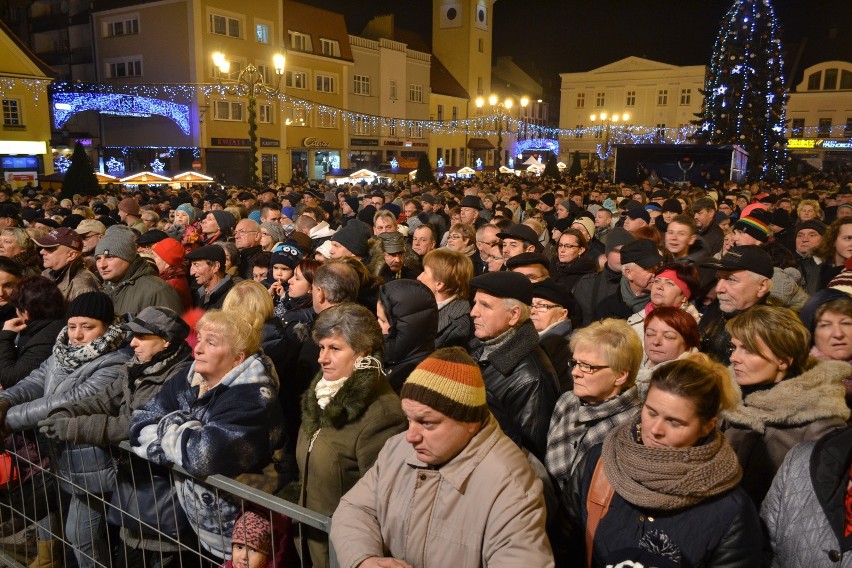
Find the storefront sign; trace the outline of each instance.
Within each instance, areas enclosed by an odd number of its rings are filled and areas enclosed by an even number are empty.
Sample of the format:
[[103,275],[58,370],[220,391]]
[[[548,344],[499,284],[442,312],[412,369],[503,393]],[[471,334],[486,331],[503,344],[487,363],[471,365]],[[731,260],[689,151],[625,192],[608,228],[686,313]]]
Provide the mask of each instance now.
[[836,140],[814,139],[799,139],[794,138],[788,139],[787,146],[788,149],[841,149],[845,150],[852,149],[852,142]]
[[328,142],[322,141],[314,137],[307,137],[303,139],[302,146],[309,148],[328,148],[332,145]]
[[85,147],[89,147],[92,146],[93,142],[91,138],[87,138],[89,139],[77,139],[76,142],[81,144],[81,145]]
[[385,140],[384,143],[385,146],[403,146],[403,142],[398,140]]
[[378,139],[368,139],[352,138],[350,146],[378,146]]
[[273,147],[277,148],[280,147],[280,140],[274,139],[265,138],[261,137],[260,140],[260,147]]
[[3,157],[0,163],[4,170],[38,169],[38,159],[33,156],[9,156],[7,157]]
[[246,147],[250,146],[250,139],[234,138],[222,138],[212,137],[211,140],[211,146],[228,147]]

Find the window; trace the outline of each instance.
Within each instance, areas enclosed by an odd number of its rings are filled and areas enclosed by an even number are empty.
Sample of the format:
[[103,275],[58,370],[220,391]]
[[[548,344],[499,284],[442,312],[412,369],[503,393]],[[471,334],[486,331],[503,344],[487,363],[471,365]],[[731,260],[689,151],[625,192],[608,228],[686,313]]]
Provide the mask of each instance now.
[[270,26],[266,24],[256,24],[256,39],[258,43],[269,44],[271,43],[270,36]]
[[438,103],[437,108],[437,120],[439,121],[443,121],[444,117],[444,105]]
[[391,120],[389,124],[389,136],[391,136],[395,137],[396,135],[396,124],[395,120]]
[[820,90],[820,85],[822,76],[822,72],[818,71],[809,75],[808,80],[807,90]]
[[20,101],[13,99],[2,99],[3,125],[6,126],[21,126],[22,124],[20,109]]
[[311,36],[290,30],[288,32],[290,38],[291,48],[295,50],[307,52],[313,52]]
[[104,35],[107,37],[112,37],[136,34],[139,34],[139,21],[137,16],[125,17],[120,20],[107,22],[105,25],[105,31]]
[[243,121],[243,106],[241,102],[220,101],[216,101],[214,105],[214,120],[231,121]]
[[852,72],[844,70],[841,74],[840,87],[841,90],[852,90]]
[[458,110],[459,110],[457,106],[453,106],[452,109],[452,121],[454,121],[454,122],[458,120]]
[[258,104],[258,111],[259,123],[269,124],[273,122],[273,110],[272,105],[268,104]]
[[353,94],[361,95],[370,96],[370,77],[363,75],[353,75]]
[[108,78],[137,77],[142,75],[142,62],[141,58],[133,58],[131,59],[107,61],[106,64],[106,74]]
[[792,119],[791,126],[791,133],[792,137],[796,138],[800,138],[804,136],[805,118],[796,118]]
[[605,104],[605,93],[603,92],[597,92],[596,95],[596,107],[603,107]]
[[477,95],[482,97],[483,93],[483,78],[478,76],[477,81]]
[[366,135],[370,133],[370,124],[367,118],[363,116],[356,116],[353,120],[353,133],[357,135]]
[[658,123],[656,126],[656,137],[660,140],[664,140],[665,138],[665,133],[666,127],[665,123]]
[[691,89],[681,89],[680,101],[680,105],[689,105],[691,102]]
[[436,151],[436,163],[444,157],[444,153],[443,149],[439,147]]
[[847,118],[846,126],[845,127],[844,132],[844,136],[848,136],[846,137],[852,136],[852,118]]
[[397,82],[395,79],[391,79],[389,83],[389,97],[392,101],[397,99]]
[[289,107],[285,109],[285,122],[287,125],[300,126],[309,126],[308,121],[308,116],[304,107]]
[[823,90],[837,90],[838,69],[837,68],[825,69]]
[[452,147],[451,152],[451,158],[448,164],[445,165],[455,165],[457,162],[457,149]]
[[820,118],[818,125],[818,136],[823,137],[831,137],[832,118]]
[[336,92],[336,82],[335,77],[318,74],[316,76],[316,90],[319,92],[333,93]]
[[339,41],[321,38],[320,41],[322,54],[329,57],[340,57]]
[[317,110],[317,116],[318,122],[317,126],[321,128],[335,128],[336,122],[334,115],[330,111],[324,110]]
[[303,89],[307,89],[308,85],[307,74],[301,71],[291,71],[287,70],[286,73],[286,86],[290,88]]
[[229,60],[229,71],[226,73],[222,73],[216,65],[213,65],[212,76],[215,78],[237,80],[243,68],[243,62],[233,60]]
[[210,32],[217,35],[222,35],[237,38],[241,38],[240,27],[240,22],[238,19],[215,14],[210,14]]
[[667,105],[668,95],[668,90],[666,89],[662,89],[658,91],[658,96],[657,105],[659,106],[663,106]]
[[418,84],[410,84],[409,91],[409,101],[413,102],[422,103],[423,101],[423,86]]
[[636,102],[636,91],[627,91],[626,96],[626,106],[632,107],[635,106]]
[[577,95],[576,104],[576,108],[581,109],[585,107],[585,93],[578,93]]
[[479,38],[478,41],[478,51],[481,53],[485,52],[484,51],[484,40],[483,38]]
[[584,126],[581,124],[577,124],[575,127],[576,134],[576,138],[578,139],[582,139],[583,137],[583,130]]
[[271,84],[271,71],[269,66],[264,64],[257,64],[256,67],[259,73],[262,77],[264,82],[267,84]]

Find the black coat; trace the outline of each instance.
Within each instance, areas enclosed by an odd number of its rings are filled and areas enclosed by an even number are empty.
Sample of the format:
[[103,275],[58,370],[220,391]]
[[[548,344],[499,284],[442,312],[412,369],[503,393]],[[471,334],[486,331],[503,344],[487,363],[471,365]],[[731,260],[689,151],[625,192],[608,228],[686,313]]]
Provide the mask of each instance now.
[[415,367],[434,351],[438,325],[438,311],[436,301],[431,291],[423,284],[416,280],[402,279],[388,282],[379,289],[379,298],[390,326],[388,334],[384,336],[384,345],[383,360],[387,379],[396,392],[400,392],[403,384]]
[[520,446],[532,452],[540,461],[544,461],[547,433],[552,413],[560,393],[557,377],[550,360],[538,344],[538,335],[531,321],[527,320],[517,330],[515,334],[484,360],[482,357],[485,345],[477,340],[472,353],[473,358],[479,362],[485,384],[487,400],[490,410],[498,421],[502,430]]
[[58,320],[38,320],[28,322],[27,327],[19,335],[11,331],[0,331],[0,384],[4,389],[8,389],[35,369],[51,355],[58,334],[67,323],[64,319]]
[[586,274],[592,274],[597,272],[598,265],[591,257],[581,256],[569,263],[560,263],[556,257],[552,260],[550,268],[550,278],[557,283],[569,291],[573,290],[578,281]]
[[540,335],[539,343],[551,362],[557,375],[561,392],[566,392],[573,389],[573,379],[569,362],[573,358],[569,345],[570,338],[574,330],[571,321],[567,319],[558,323]]
[[472,322],[470,318],[471,305],[468,300],[461,298],[456,298],[438,310],[438,325],[437,336],[435,340],[435,348],[455,346],[467,347],[472,336]]
[[575,286],[573,292],[581,310],[581,324],[585,326],[595,321],[595,312],[598,305],[607,297],[618,291],[620,285],[621,273],[612,270],[606,263],[602,272],[582,276]]

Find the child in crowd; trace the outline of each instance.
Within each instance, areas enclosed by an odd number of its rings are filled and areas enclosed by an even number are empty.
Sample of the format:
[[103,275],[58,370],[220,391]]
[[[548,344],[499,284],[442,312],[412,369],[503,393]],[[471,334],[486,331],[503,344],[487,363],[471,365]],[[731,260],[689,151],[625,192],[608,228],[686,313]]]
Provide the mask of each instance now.
[[274,313],[277,317],[282,318],[285,312],[285,306],[287,302],[288,282],[293,276],[295,267],[302,259],[302,253],[296,246],[289,244],[279,244],[273,249],[270,264],[272,275],[272,281],[268,289],[269,292],[272,297],[274,306]]
[[224,563],[223,568],[274,568],[274,559],[272,555],[272,528],[269,519],[251,510],[247,510],[236,520],[232,535],[232,558]]

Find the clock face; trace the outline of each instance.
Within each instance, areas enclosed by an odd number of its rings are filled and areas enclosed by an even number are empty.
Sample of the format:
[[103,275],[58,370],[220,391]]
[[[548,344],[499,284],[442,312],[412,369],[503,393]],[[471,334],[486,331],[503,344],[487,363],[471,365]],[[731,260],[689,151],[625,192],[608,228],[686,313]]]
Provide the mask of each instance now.
[[488,13],[486,4],[480,1],[477,5],[474,15],[474,24],[478,29],[487,30],[488,28]]
[[463,26],[462,11],[462,5],[459,3],[450,3],[440,6],[440,28],[455,28]]

